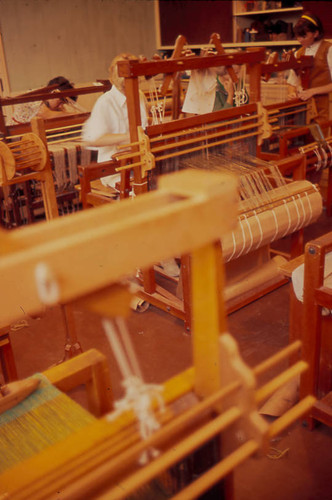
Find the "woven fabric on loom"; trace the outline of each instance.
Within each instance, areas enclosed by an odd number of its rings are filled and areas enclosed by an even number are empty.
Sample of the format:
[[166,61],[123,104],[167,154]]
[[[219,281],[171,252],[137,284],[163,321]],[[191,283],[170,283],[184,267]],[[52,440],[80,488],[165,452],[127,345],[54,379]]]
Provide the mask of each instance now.
[[86,426],[97,419],[69,397],[57,389],[41,374],[37,374],[32,377],[40,379],[40,384],[37,390],[18,405],[0,415],[0,473],[20,462],[27,459],[46,448],[64,439],[73,432]]
[[78,174],[77,165],[88,165],[91,161],[91,150],[82,147],[78,147],[77,143],[69,142],[68,141],[64,143],[54,144],[49,144],[48,148],[51,154],[54,178],[57,192],[61,192],[72,187],[78,183]]

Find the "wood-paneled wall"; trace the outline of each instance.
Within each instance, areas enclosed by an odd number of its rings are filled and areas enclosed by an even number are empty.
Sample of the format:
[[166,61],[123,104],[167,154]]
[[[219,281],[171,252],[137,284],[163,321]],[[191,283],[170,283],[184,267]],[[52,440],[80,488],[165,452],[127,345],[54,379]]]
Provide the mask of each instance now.
[[8,72],[10,91],[15,92],[45,85],[53,77],[62,75],[74,82],[89,82],[99,78],[108,78],[108,67],[112,58],[121,52],[130,52],[136,54],[144,54],[148,57],[152,56],[156,49],[154,10],[154,2],[150,0],[0,0],[0,27]]

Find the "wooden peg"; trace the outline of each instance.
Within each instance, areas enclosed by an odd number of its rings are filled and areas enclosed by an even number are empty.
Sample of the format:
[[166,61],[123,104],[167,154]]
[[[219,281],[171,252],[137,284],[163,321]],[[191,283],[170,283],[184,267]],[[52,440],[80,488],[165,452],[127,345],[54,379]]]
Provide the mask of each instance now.
[[[221,42],[220,35],[216,33],[211,34],[210,43],[214,45],[218,55],[223,55],[226,53],[223,47]],[[229,67],[226,67],[226,69],[231,78],[234,83],[238,83],[238,78],[232,66]]]
[[[179,35],[176,40],[173,52],[171,56],[170,55],[170,59],[174,59],[180,57],[184,46],[187,42],[185,37],[183,35]],[[167,74],[161,87],[160,92],[162,96],[166,95],[169,86],[174,75],[175,74]]]

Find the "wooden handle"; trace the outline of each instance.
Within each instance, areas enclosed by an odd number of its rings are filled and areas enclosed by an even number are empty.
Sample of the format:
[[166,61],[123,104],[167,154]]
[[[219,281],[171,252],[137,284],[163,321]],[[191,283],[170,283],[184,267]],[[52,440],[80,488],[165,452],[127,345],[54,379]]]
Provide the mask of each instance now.
[[[214,45],[218,54],[219,55],[223,55],[226,53],[223,47],[221,42],[220,35],[216,33],[212,33],[210,40],[210,43]],[[226,69],[231,78],[234,83],[238,83],[238,78],[232,66],[226,66]]]
[[[176,40],[174,49],[170,59],[172,59],[180,57],[184,46],[187,42],[185,37],[183,35],[179,35]],[[160,91],[161,96],[165,96],[169,86],[173,77],[173,74],[167,74],[164,79],[164,81],[162,85]]]

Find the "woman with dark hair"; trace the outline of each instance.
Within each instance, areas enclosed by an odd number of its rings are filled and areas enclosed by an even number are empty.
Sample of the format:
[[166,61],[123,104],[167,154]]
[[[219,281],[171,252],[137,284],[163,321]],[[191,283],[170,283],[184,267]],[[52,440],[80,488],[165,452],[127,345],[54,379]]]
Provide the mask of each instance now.
[[[65,115],[85,112],[85,110],[76,103],[77,96],[63,99],[58,97],[55,95],[54,99],[50,99],[46,101],[32,101],[22,104],[16,106],[11,121],[7,124],[21,124],[30,122],[33,117],[48,118],[57,117]],[[74,89],[74,86],[64,76],[59,76],[50,80],[47,84],[47,86],[56,86],[52,92],[56,94],[60,91],[70,89]]]
[[54,99],[50,99],[41,103],[39,108],[35,116],[46,119],[47,118],[57,117],[69,114],[73,114],[85,112],[85,110],[76,104],[77,96],[63,98],[56,95],[58,93],[63,90],[74,89],[74,86],[65,77],[59,76],[52,79],[48,82],[47,86],[56,85],[57,87],[52,91],[55,95]]
[[329,93],[332,92],[332,46],[328,41],[324,40],[324,32],[322,24],[318,17],[309,12],[305,12],[297,22],[294,28],[294,34],[302,46],[296,53],[297,59],[303,55],[309,55],[314,57],[314,64],[310,71],[309,84],[309,88],[299,92],[299,97],[305,101],[314,96],[318,114],[317,122],[322,123],[329,119]]
[[[74,89],[74,88],[73,84],[69,82],[69,80],[62,76],[58,76],[50,80],[47,84],[47,86],[51,86],[56,85],[58,90],[62,91],[63,90]],[[77,100],[77,96],[73,96],[69,98],[75,101]]]

